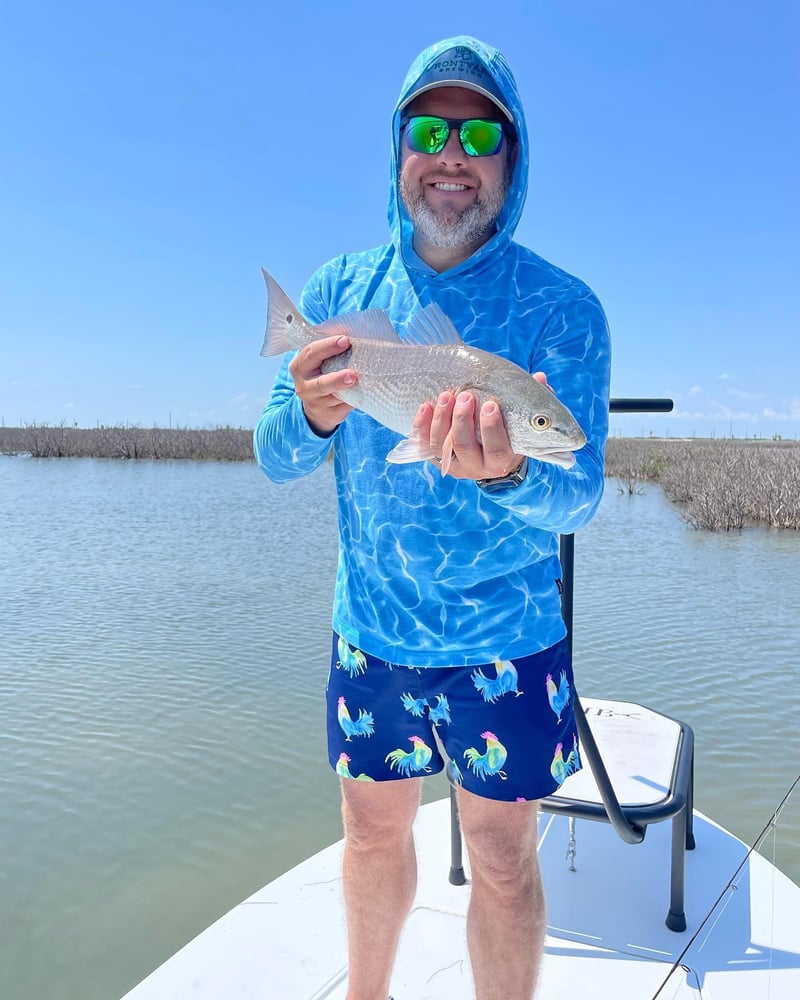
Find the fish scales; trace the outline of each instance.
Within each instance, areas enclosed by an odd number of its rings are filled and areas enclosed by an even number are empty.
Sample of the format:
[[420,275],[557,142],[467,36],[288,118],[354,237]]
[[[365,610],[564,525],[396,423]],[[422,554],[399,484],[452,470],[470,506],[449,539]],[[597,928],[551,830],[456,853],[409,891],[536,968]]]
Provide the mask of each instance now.
[[426,402],[434,402],[442,391],[471,388],[480,401],[493,395],[491,387],[475,384],[485,372],[478,357],[472,352],[448,346],[431,347],[363,341],[355,341],[347,351],[322,363],[323,373],[353,368],[358,374],[358,382],[354,387],[340,391],[338,395],[346,402],[368,413],[385,426],[406,436],[410,435],[414,418],[419,406]]
[[479,404],[494,398],[501,408],[512,448],[516,453],[569,468],[575,463],[574,452],[585,444],[587,438],[574,417],[549,389],[512,361],[466,345],[439,306],[429,305],[410,318],[405,340],[401,340],[384,310],[375,309],[342,314],[316,326],[308,324],[274,279],[263,270],[268,296],[267,325],[261,355],[269,356],[301,348],[323,337],[346,335],[351,343],[346,351],[323,362],[322,374],[350,368],[358,374],[357,384],[338,393],[340,398],[405,437],[387,456],[387,461],[403,463],[431,459],[430,449],[415,438],[412,421],[421,403],[434,402],[444,390],[472,391]]

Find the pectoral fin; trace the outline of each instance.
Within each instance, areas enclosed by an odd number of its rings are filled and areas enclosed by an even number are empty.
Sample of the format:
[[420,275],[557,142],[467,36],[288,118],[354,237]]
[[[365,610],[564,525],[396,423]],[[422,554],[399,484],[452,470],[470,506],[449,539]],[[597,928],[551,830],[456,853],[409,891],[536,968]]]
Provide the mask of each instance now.
[[387,461],[394,464],[409,464],[422,461],[441,460],[441,471],[444,476],[451,466],[454,456],[452,448],[452,432],[448,434],[443,445],[443,451],[442,456],[435,454],[429,443],[423,444],[416,429],[409,437],[399,442],[386,456]]
[[414,431],[411,436],[400,441],[386,456],[386,461],[395,464],[409,464],[422,461],[430,460],[436,457],[429,444],[424,446],[419,437],[418,432]]
[[441,468],[442,476],[448,473],[455,455],[453,448],[453,433],[452,428],[448,433],[442,445]]

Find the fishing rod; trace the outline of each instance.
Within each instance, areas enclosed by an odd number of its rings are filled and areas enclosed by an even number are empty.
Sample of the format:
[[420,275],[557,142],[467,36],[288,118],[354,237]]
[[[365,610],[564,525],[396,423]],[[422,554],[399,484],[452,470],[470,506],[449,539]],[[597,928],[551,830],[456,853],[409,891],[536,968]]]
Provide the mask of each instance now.
[[704,927],[725,896],[735,885],[735,881],[754,852],[758,849],[770,830],[776,827],[779,815],[800,782],[800,773],[788,787],[788,789],[738,866],[682,951],[678,956],[661,984],[651,998],[653,1000],[657,999],[678,967],[682,965],[683,960]]

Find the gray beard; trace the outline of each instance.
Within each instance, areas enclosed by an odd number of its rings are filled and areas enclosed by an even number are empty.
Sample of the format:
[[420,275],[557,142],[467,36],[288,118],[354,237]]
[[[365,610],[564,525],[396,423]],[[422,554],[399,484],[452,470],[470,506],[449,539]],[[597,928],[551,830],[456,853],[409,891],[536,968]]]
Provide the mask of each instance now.
[[476,201],[466,209],[443,218],[432,209],[418,189],[412,190],[401,175],[399,185],[401,198],[413,224],[415,234],[424,244],[441,249],[471,248],[483,243],[496,230],[496,223],[505,201],[509,185],[509,177],[504,178],[503,183],[487,191],[485,197]]

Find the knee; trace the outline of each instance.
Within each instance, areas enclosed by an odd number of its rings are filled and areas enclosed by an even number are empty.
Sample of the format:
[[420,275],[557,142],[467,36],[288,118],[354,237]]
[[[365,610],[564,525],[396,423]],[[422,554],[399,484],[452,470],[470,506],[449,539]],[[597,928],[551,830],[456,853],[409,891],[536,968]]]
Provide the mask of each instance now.
[[411,825],[404,823],[396,817],[386,815],[377,807],[363,806],[355,807],[346,801],[343,805],[342,813],[345,836],[348,843],[353,846],[367,847],[382,844],[386,844],[403,839]]
[[348,784],[343,787],[342,815],[346,842],[349,846],[359,849],[398,847],[409,842],[419,800],[418,796],[408,795],[395,798],[390,805],[379,787],[373,786],[351,789]]
[[499,850],[483,841],[478,841],[468,846],[470,864],[474,881],[481,881],[494,887],[496,891],[504,895],[513,896],[519,894],[526,895],[540,884],[539,879],[538,864],[535,851],[527,848]]
[[464,828],[464,833],[474,882],[478,881],[493,887],[495,891],[505,896],[537,894],[541,891],[535,832],[520,828],[510,831],[497,824],[478,823]]

